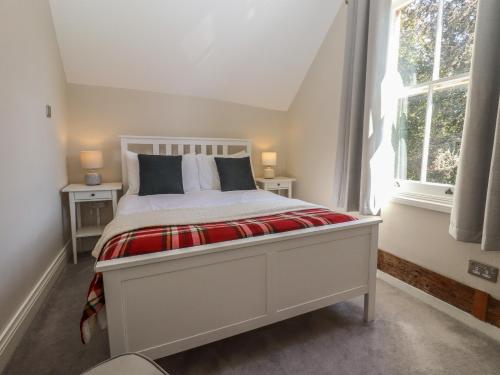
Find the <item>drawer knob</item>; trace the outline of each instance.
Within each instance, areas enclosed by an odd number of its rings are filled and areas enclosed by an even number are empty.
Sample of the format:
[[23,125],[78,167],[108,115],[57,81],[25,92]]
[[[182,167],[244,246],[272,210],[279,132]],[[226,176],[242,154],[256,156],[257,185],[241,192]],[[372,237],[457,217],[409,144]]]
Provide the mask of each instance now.
[[95,193],[91,193],[91,196],[94,197],[95,195]]
[[277,186],[280,186],[280,183],[278,183]]

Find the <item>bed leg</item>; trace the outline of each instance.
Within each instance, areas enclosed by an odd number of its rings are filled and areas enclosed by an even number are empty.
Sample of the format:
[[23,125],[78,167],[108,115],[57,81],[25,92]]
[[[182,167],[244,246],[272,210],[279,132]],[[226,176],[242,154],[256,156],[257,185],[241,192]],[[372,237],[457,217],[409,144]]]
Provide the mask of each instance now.
[[368,323],[368,322],[372,322],[374,320],[375,310],[375,293],[366,293],[364,296],[364,321]]
[[377,260],[378,248],[378,224],[372,226],[371,231],[370,245],[369,264],[368,271],[369,269],[368,282],[368,292],[364,296],[364,321],[369,322],[373,321],[375,317],[375,307],[376,285]]

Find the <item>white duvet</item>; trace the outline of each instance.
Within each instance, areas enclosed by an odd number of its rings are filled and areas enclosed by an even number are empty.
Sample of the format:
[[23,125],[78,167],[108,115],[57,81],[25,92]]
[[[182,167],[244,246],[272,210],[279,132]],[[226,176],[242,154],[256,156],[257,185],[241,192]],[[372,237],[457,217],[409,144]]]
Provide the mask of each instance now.
[[92,253],[94,257],[98,258],[102,248],[108,240],[119,234],[138,229],[152,226],[196,224],[235,220],[310,208],[318,206],[300,200],[286,198],[267,191],[259,190],[223,192],[216,190],[205,190],[207,191],[192,192],[184,194],[172,194],[145,196],[131,195],[125,195],[118,204],[117,215],[106,227],[103,234],[96,245]]
[[203,191],[191,192],[183,194],[164,194],[143,196],[133,195],[125,195],[120,200],[117,209],[117,216],[167,209],[190,208],[224,207],[230,205],[252,203],[268,203],[273,205],[277,202],[281,202],[300,201],[286,198],[270,192],[262,190],[252,190],[223,192],[219,190],[205,190]]

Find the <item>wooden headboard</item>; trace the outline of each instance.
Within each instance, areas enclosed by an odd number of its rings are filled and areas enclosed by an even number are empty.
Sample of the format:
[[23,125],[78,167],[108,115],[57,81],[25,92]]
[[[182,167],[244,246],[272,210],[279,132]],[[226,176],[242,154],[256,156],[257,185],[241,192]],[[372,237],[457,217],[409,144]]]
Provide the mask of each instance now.
[[[251,140],[243,139],[207,138],[194,138],[172,137],[150,136],[130,136],[124,135],[120,137],[121,147],[122,180],[125,192],[128,188],[128,184],[126,162],[126,151],[130,149],[130,146],[141,145],[141,153],[146,153],[156,155],[172,155],[195,154],[201,154],[225,156],[244,151],[251,155]],[[149,148],[145,152],[143,148]]]

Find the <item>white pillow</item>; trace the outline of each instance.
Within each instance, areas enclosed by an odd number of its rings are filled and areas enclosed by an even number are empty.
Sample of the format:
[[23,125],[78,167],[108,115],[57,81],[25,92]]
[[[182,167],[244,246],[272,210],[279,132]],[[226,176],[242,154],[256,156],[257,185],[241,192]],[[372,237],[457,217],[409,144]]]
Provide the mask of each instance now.
[[[191,155],[183,155],[181,169],[182,167],[182,175],[184,192],[200,191],[200,184],[199,179],[198,166],[195,154]],[[139,167],[138,154],[130,151],[126,151],[127,167],[128,190],[126,194],[139,194],[140,182]]]
[[128,185],[128,189],[126,194],[138,194],[140,186],[139,167],[138,154],[130,151],[126,151],[127,173]]
[[[198,164],[199,181],[201,190],[220,190],[221,188],[220,180],[214,155],[197,154],[196,156]],[[247,157],[250,155],[246,152],[242,151],[237,153],[226,156],[224,157],[232,158],[236,158]],[[252,176],[253,174],[253,167],[251,162]]]
[[188,155],[183,155],[182,160],[182,170],[183,188],[185,193],[189,192],[200,191],[200,183],[199,176],[197,159],[195,154],[186,154]]
[[196,154],[199,177],[199,181],[201,190],[220,190],[221,188],[219,176],[214,157],[214,155]]

